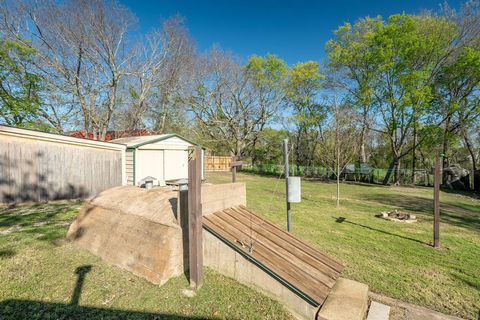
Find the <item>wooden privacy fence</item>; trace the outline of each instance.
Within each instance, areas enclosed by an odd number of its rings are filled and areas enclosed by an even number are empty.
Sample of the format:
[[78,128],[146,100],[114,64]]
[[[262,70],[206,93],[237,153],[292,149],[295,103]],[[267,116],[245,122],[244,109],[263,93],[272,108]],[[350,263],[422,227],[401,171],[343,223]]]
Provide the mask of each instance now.
[[106,189],[124,184],[125,179],[123,166],[125,146],[117,144],[95,141],[4,126],[0,126],[0,203],[42,202],[50,200],[88,198],[92,197]]
[[230,171],[231,165],[231,159],[233,159],[229,156],[205,156],[205,171],[209,172],[214,171]]

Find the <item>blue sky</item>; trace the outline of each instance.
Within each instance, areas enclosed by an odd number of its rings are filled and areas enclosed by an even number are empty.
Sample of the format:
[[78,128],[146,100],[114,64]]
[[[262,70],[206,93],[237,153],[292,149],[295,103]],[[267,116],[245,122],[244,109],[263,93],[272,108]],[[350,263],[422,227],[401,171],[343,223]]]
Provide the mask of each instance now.
[[[186,17],[186,24],[201,51],[208,50],[213,44],[218,44],[223,48],[232,51],[244,60],[252,54],[263,55],[271,52],[286,60],[288,64],[309,60],[320,60],[325,56],[324,47],[326,41],[332,37],[332,33],[337,27],[345,22],[355,22],[359,17],[380,15],[386,17],[391,14],[404,12],[409,13],[416,13],[426,10],[438,11],[443,0],[384,0],[364,1],[344,0],[322,1],[279,1],[267,0],[263,1],[217,0],[200,1],[188,0],[163,0],[151,1],[119,0],[129,8],[139,17],[140,31],[146,31],[159,25],[161,20],[176,14]],[[460,5],[461,1],[453,0],[448,3],[457,9]]]

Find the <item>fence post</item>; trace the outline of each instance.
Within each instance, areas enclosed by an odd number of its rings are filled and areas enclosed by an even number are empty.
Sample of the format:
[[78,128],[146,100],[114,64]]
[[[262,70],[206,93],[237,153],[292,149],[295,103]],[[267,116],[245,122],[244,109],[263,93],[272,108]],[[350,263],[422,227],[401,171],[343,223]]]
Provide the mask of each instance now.
[[440,185],[442,177],[441,176],[441,172],[440,159],[437,155],[435,162],[434,177],[434,226],[433,230],[434,236],[434,247],[437,248],[440,246],[439,234],[440,214]]
[[234,156],[232,156],[231,159],[231,167],[232,179],[232,183],[235,183],[236,181],[236,166],[234,166],[234,162],[236,161],[236,157]]

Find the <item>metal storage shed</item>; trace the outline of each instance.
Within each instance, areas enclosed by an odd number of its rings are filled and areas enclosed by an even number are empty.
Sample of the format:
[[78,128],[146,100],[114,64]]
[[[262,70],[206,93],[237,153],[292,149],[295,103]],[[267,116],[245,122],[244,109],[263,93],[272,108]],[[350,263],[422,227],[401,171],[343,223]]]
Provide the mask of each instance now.
[[[110,141],[116,143],[127,145],[125,167],[127,185],[140,185],[143,178],[150,176],[156,178],[155,184],[164,185],[166,181],[188,178],[188,148],[198,145],[176,134],[163,134],[158,135],[127,137],[117,139]],[[203,158],[202,160],[202,168],[203,166]]]

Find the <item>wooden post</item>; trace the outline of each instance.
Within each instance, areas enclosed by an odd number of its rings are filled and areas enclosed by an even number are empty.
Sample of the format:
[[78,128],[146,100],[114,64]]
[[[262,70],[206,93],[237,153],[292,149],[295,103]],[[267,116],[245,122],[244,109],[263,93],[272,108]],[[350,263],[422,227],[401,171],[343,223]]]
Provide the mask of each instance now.
[[435,163],[434,176],[434,225],[433,229],[434,241],[433,246],[436,248],[440,247],[439,233],[440,215],[440,185],[442,180],[441,171],[441,167],[440,158],[436,157]]
[[288,139],[284,139],[283,143],[284,161],[285,171],[286,191],[286,197],[287,217],[287,231],[291,233],[291,206],[289,201],[288,200],[288,196],[289,188],[288,184],[289,172],[288,149]]
[[231,165],[232,179],[232,183],[235,183],[236,181],[236,166],[234,166],[234,164],[236,160],[236,156],[232,156],[231,159]]
[[201,176],[202,168],[201,163],[202,151],[200,147],[195,147],[193,158],[189,160],[188,167],[188,209],[189,253],[189,272],[190,286],[196,289],[200,288],[203,283],[203,256],[202,233],[202,219],[201,196]]
[[237,157],[236,156],[232,156],[231,161],[231,165],[230,165],[232,173],[232,183],[235,183],[236,181],[236,173],[237,169],[236,168],[243,165],[243,162],[241,161],[237,161]]

